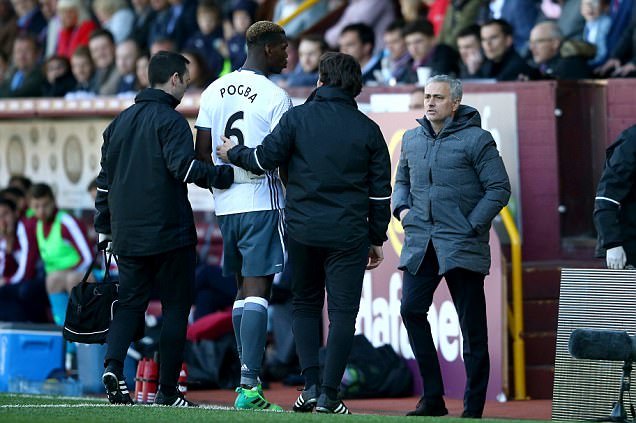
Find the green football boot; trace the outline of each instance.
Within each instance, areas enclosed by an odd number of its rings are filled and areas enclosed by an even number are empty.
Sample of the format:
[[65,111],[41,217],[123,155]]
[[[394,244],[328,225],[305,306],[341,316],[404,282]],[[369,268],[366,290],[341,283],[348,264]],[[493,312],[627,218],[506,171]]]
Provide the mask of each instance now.
[[234,407],[239,410],[260,410],[280,412],[284,411],[281,407],[266,400],[259,391],[259,387],[257,386],[250,389],[239,387],[235,390],[238,394],[234,403]]

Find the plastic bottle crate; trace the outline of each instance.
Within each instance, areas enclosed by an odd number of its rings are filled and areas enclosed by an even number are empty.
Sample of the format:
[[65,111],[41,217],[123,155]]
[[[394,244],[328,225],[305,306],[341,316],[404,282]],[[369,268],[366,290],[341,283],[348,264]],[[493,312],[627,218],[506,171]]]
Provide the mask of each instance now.
[[9,391],[9,380],[16,379],[33,382],[44,382],[47,377],[54,369],[64,369],[64,342],[60,328],[56,325],[13,323],[0,323],[0,392]]

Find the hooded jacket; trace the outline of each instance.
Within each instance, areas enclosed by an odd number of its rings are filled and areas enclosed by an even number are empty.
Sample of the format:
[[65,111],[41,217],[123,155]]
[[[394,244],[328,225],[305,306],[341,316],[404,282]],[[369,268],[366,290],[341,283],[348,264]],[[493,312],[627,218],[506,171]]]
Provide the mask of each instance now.
[[98,233],[112,234],[112,246],[115,254],[126,256],[148,256],[196,244],[197,240],[192,210],[187,195],[187,183],[194,182],[203,187],[227,188],[233,181],[233,172],[229,166],[216,166],[196,160],[191,129],[187,121],[175,108],[180,103],[176,98],[159,89],[147,88],[139,93],[135,99],[135,104],[122,112],[106,129],[103,134],[101,169],[97,179],[97,188],[95,228]]
[[492,220],[507,203],[510,196],[510,183],[503,163],[491,134],[482,129],[479,112],[472,107],[460,105],[454,117],[448,119],[440,133],[436,135],[427,119],[418,119],[419,127],[407,131],[403,136],[401,154],[396,175],[393,197],[393,213],[399,220],[399,212],[405,208],[411,209],[404,217],[402,224],[405,234],[399,268],[416,274],[422,262],[429,243],[433,243],[439,263],[439,274],[444,274],[454,268],[462,268],[484,274],[489,272],[490,265],[489,230]]
[[315,90],[305,104],[293,108],[284,114],[276,127],[255,150],[240,145],[230,149],[228,155],[231,162],[255,173],[262,173],[282,165],[288,165],[288,175],[285,213],[289,237],[303,244],[321,247],[348,248],[363,242],[380,245],[387,239],[386,232],[390,218],[390,159],[387,146],[378,126],[357,109],[357,104],[351,95],[336,87],[324,86]]

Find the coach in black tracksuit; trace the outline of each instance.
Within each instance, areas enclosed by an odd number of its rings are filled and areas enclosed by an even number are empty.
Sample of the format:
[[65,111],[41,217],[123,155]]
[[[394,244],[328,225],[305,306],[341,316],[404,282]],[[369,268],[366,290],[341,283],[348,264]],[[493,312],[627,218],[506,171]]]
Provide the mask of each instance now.
[[100,172],[97,181],[95,228],[100,235],[100,241],[112,239],[112,250],[118,257],[120,285],[119,290],[119,303],[110,327],[103,379],[111,403],[131,403],[122,373],[122,365],[129,345],[147,308],[152,284],[159,284],[162,305],[163,323],[159,346],[160,358],[159,390],[155,402],[165,405],[193,405],[182,398],[176,389],[186,335],[187,319],[192,301],[197,239],[192,210],[187,195],[187,183],[194,182],[203,187],[228,188],[233,181],[233,172],[230,166],[217,167],[196,160],[191,129],[187,121],[176,109],[190,80],[185,58],[175,53],[162,52],[153,56],[149,64],[149,79],[152,87],[141,91],[135,99],[135,104],[121,113],[104,131]]
[[636,266],[636,124],[622,132],[616,141],[607,149],[605,166],[599,182],[595,199],[594,222],[598,233],[597,256],[606,256],[607,268],[616,269],[622,269],[627,265]]
[[[306,380],[305,389],[294,406],[294,411],[310,411],[315,404],[318,412],[347,413],[347,408],[336,396],[351,347],[365,268],[375,268],[383,259],[381,246],[386,239],[386,231],[390,217],[390,161],[388,149],[378,126],[358,110],[354,99],[361,90],[360,68],[352,57],[341,53],[326,53],[321,59],[319,67],[320,85],[304,105],[293,108],[282,117],[278,125],[257,149],[233,145],[228,141],[216,151],[223,157],[226,152],[231,162],[257,174],[284,165],[288,168],[285,215],[287,224],[289,260],[292,274],[293,312],[293,330],[301,366]],[[323,306],[325,285],[327,290],[330,323],[325,364],[321,391],[319,383],[320,314]]]

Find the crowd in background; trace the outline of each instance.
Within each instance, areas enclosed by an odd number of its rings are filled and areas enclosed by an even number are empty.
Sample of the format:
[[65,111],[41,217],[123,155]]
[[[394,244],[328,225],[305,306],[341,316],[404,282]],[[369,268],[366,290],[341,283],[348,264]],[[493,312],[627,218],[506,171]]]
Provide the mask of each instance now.
[[[442,73],[474,80],[519,80],[636,77],[636,8],[631,0],[320,0],[317,4],[283,25],[290,40],[288,69],[276,80],[283,87],[315,86],[319,56],[328,49],[351,54],[360,64],[366,85],[413,84],[428,76]],[[200,91],[221,75],[241,67],[246,57],[245,30],[257,19],[281,20],[287,17],[302,4],[300,0],[86,0],[0,0],[0,97],[51,97],[84,98],[100,95],[131,96],[148,85],[147,68],[149,55],[162,50],[179,51],[190,60],[191,92]]]

